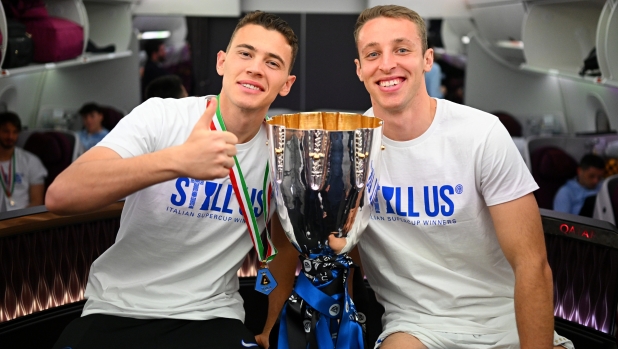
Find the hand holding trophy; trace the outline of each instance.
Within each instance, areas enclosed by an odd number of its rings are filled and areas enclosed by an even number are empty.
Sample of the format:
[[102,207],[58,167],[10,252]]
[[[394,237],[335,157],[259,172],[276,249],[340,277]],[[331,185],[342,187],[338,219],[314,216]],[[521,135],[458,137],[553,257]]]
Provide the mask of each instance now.
[[[344,348],[363,348],[362,320],[348,294],[347,281],[352,260],[347,253],[356,243],[360,235],[368,223],[372,203],[378,188],[378,176],[383,120],[358,114],[327,112],[314,112],[279,115],[267,121],[269,134],[270,162],[278,213],[287,238],[301,254],[302,269],[293,292],[281,314],[278,344],[280,348]],[[347,246],[338,254],[328,246],[329,235],[334,234],[347,239]]]

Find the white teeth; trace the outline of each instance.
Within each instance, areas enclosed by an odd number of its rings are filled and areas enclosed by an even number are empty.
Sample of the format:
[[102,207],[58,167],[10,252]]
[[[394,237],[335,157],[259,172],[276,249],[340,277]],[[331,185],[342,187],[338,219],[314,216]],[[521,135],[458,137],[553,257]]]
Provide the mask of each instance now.
[[259,90],[261,89],[253,85],[247,84],[242,84],[242,86],[255,90]]
[[392,79],[394,80],[384,81],[380,81],[380,86],[384,87],[388,87],[392,86],[397,85],[401,82],[400,81],[399,79]]

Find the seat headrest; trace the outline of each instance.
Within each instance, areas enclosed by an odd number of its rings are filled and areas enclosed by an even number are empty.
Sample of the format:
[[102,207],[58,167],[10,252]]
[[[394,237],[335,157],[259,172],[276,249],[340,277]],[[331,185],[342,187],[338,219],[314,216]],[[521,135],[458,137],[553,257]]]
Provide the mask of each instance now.
[[561,149],[554,147],[546,147],[535,150],[532,155],[533,169],[533,174],[537,175],[548,180],[562,180],[571,178],[575,176],[577,171],[577,162],[569,155]]
[[29,136],[24,146],[24,149],[38,156],[41,161],[45,164],[54,163],[61,161],[63,157],[63,150],[61,145],[58,141],[52,134],[48,133],[35,132]]

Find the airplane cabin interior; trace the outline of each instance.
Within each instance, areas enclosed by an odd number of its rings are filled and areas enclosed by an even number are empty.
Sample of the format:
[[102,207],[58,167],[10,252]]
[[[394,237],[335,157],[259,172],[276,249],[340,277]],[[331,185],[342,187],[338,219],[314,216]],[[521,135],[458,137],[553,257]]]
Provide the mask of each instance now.
[[[618,0],[339,0],[335,1],[237,0],[41,0],[49,16],[70,22],[78,34],[76,50],[70,57],[32,57],[25,64],[10,52],[12,32],[17,32],[15,0],[3,0],[0,9],[1,66],[0,77],[0,111],[13,111],[21,118],[23,129],[16,144],[38,156],[48,171],[45,187],[83,153],[78,133],[83,127],[78,111],[86,103],[95,102],[105,109],[103,124],[110,130],[144,99],[141,77],[147,58],[145,50],[148,41],[161,40],[166,50],[165,68],[180,77],[189,96],[216,94],[221,90],[221,79],[215,69],[217,51],[224,50],[238,20],[246,13],[257,9],[278,14],[289,23],[299,37],[300,49],[292,73],[298,77],[288,97],[277,98],[268,112],[269,116],[309,111],[334,111],[362,113],[372,106],[369,95],[356,75],[354,61],[358,54],[352,33],[358,13],[371,6],[394,3],[416,10],[427,22],[429,39],[442,70],[440,97],[499,116],[509,132],[540,189],[535,194],[541,213],[549,262],[553,272],[555,329],[574,342],[576,348],[618,349],[618,227],[618,49]],[[0,213],[0,348],[50,348],[65,326],[81,314],[90,264],[115,242],[123,206],[122,200],[98,212],[69,216],[54,215],[43,205]],[[605,178],[587,217],[553,211],[553,198],[560,187],[576,176],[579,160],[590,152],[605,159]],[[260,333],[267,313],[267,297],[253,291],[259,260],[252,250],[239,270],[240,292],[245,301],[246,325],[256,333]],[[368,343],[374,343],[381,331],[380,317],[384,309],[376,302],[369,283],[365,284],[371,296],[367,326]]]

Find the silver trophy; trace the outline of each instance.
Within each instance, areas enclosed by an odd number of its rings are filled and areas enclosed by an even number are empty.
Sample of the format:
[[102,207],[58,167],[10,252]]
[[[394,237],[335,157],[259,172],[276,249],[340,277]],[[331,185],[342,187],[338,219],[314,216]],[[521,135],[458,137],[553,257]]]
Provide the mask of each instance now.
[[[317,342],[333,341],[333,348],[358,348],[357,342],[364,316],[358,313],[347,295],[347,281],[352,259],[346,254],[356,243],[369,221],[372,202],[378,189],[378,177],[383,121],[379,119],[358,114],[330,112],[303,113],[278,115],[267,121],[269,137],[270,163],[278,214],[284,230],[289,240],[301,254],[302,268],[293,293],[285,307],[279,321],[288,323],[279,331],[279,348],[306,347],[312,337]],[[347,238],[347,244],[343,251],[335,252],[329,246],[328,241],[331,234]],[[306,335],[301,338],[288,338],[289,326],[299,326]],[[320,325],[320,317],[323,322],[335,321],[336,325]],[[331,299],[318,299],[323,294]],[[325,333],[328,326],[330,333]],[[282,346],[282,341],[289,345]]]

